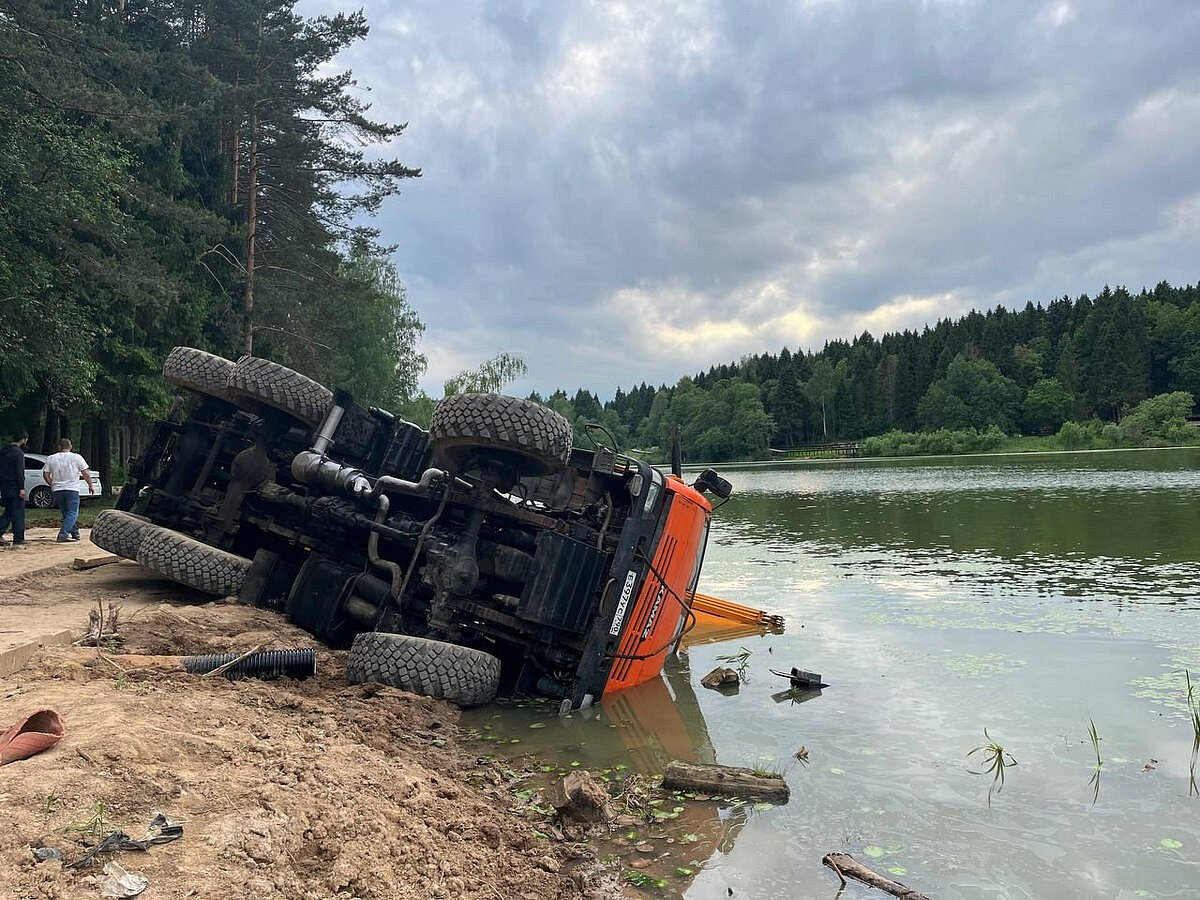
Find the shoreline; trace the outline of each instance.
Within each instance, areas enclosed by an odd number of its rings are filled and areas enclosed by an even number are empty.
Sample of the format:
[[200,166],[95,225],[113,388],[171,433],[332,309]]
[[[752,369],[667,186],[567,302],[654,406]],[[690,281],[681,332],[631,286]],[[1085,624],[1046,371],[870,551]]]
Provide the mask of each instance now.
[[1059,449],[988,451],[958,454],[929,454],[898,456],[873,456],[781,459],[710,463],[687,463],[682,467],[685,471],[711,468],[715,470],[745,468],[762,468],[803,464],[840,464],[873,463],[884,461],[937,460],[1000,457],[1022,457],[1042,455],[1083,454],[1100,454],[1200,450],[1200,445],[1067,450]]

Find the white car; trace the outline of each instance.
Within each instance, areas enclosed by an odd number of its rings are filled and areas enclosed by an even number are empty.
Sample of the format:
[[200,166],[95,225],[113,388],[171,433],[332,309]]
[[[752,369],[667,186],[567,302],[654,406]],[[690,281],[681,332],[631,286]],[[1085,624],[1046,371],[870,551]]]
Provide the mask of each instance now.
[[[27,506],[39,509],[53,508],[55,504],[50,486],[45,483],[42,474],[47,457],[41,454],[25,453],[25,485]],[[82,478],[74,484],[80,495],[81,501],[85,501],[93,497],[103,496],[103,489],[98,475],[92,470],[91,477],[95,490],[95,494],[89,494],[88,484]]]

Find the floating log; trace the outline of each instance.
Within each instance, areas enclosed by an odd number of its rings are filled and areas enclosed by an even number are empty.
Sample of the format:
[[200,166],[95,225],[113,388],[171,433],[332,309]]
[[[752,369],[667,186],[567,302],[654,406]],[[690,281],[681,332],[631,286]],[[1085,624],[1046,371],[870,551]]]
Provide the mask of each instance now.
[[845,887],[847,878],[851,878],[869,886],[885,892],[901,900],[930,900],[927,896],[909,888],[902,884],[877,873],[858,862],[851,855],[841,852],[831,852],[822,857],[822,864],[831,868],[841,881],[841,886]]
[[685,790],[725,797],[736,797],[768,802],[786,803],[790,796],[790,789],[782,775],[760,773],[746,768],[716,765],[695,764],[677,760],[669,763],[664,774],[663,787],[679,790]]

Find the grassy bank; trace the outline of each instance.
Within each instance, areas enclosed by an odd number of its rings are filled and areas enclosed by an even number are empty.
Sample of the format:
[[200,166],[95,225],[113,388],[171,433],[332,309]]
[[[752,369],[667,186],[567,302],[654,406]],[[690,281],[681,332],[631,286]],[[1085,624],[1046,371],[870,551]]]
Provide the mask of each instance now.
[[994,425],[982,430],[972,429],[913,432],[893,431],[863,440],[862,456],[881,457],[960,454],[965,453],[1101,450],[1200,445],[1200,431],[1186,421],[1193,408],[1193,396],[1184,392],[1176,392],[1146,399],[1116,423],[1094,419],[1084,422],[1065,421],[1055,434],[1042,436],[1010,436]]
[[[78,524],[82,527],[91,527],[97,515],[102,511],[113,507],[117,496],[109,494],[104,496],[90,499],[84,499],[81,503]],[[62,516],[57,508],[47,509],[35,509],[26,507],[26,527],[60,527],[62,523]]]

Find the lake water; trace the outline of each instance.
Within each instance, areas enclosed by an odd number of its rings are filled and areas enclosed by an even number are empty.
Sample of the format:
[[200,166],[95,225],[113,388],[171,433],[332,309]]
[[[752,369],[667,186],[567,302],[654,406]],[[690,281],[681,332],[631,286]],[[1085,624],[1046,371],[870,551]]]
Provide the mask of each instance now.
[[[726,470],[736,494],[716,515],[700,590],[784,614],[786,633],[691,645],[666,679],[612,697],[595,714],[558,721],[535,709],[474,712],[468,723],[511,741],[506,752],[533,752],[596,769],[658,771],[670,756],[783,771],[793,793],[786,806],[690,803],[655,833],[636,836],[672,849],[659,894],[706,898],[834,897],[838,881],[819,861],[839,849],[935,898],[1159,898],[1200,896],[1200,798],[1189,794],[1193,736],[1186,712],[1185,668],[1200,675],[1200,450],[895,461],[851,461]],[[748,679],[732,697],[699,687],[699,677],[742,648],[749,650]],[[830,687],[798,704],[777,695],[786,684],[767,670],[795,666],[821,673]],[[983,753],[966,754],[989,741],[984,730],[1016,760],[996,792]],[[851,883],[842,898],[884,896]],[[677,865],[697,869],[695,877],[671,878]],[[1092,721],[1103,761],[1097,781]],[[801,745],[808,749],[807,764],[794,758]]]

